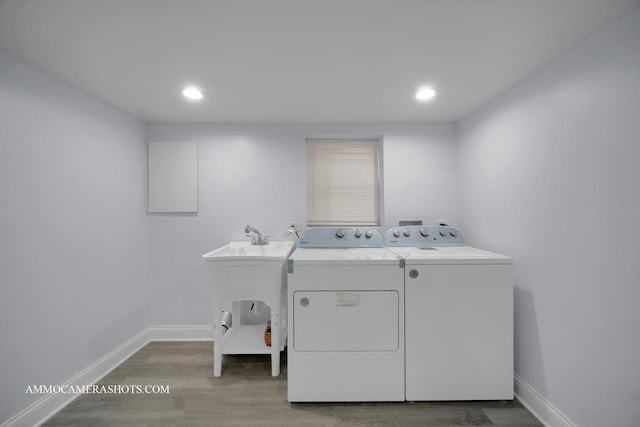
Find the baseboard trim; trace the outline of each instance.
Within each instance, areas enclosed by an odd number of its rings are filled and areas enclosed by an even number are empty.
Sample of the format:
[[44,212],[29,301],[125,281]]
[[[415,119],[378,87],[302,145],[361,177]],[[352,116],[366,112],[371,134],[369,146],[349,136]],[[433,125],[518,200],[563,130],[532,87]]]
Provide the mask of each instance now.
[[542,423],[548,427],[578,427],[574,423],[552,404],[548,401],[536,390],[521,377],[516,373],[514,373],[514,384],[515,394],[519,401]]
[[[77,386],[94,384],[100,380],[141,348],[151,341],[204,341],[213,339],[212,325],[193,325],[177,326],[168,325],[166,326],[153,326],[140,332],[62,384],[66,386]],[[28,426],[39,426],[64,407],[77,398],[79,394],[59,394],[47,394],[10,419],[3,423],[1,427]]]
[[153,326],[148,329],[149,337],[149,341],[213,341],[213,330],[212,325],[163,325],[161,326]]

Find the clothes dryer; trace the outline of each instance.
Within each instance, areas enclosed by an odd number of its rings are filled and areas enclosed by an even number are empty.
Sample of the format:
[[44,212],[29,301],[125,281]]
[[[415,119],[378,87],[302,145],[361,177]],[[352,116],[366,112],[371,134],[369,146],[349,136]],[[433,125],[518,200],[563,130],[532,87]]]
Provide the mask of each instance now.
[[385,244],[403,258],[405,263],[405,320],[406,399],[410,401],[464,400],[513,400],[513,283],[511,258],[468,246],[459,230],[446,226],[408,226],[390,229],[385,234]]
[[382,237],[376,229],[342,228],[313,228],[306,231],[289,259],[288,272],[288,400],[292,402],[327,401],[404,401],[404,273],[400,256],[384,247]]

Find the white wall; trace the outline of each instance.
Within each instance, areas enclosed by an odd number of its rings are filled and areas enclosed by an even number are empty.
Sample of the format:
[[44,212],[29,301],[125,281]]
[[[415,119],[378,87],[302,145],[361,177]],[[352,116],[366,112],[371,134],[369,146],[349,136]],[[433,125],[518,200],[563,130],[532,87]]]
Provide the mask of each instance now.
[[457,221],[454,126],[449,124],[163,124],[150,124],[147,129],[149,141],[174,140],[195,140],[198,144],[199,211],[197,215],[149,215],[150,264],[153,314],[152,324],[202,324],[211,322],[211,289],[205,263],[200,259],[201,255],[234,239],[245,240],[244,225],[249,224],[278,238],[283,236],[290,221],[304,221],[306,217],[306,189],[305,138],[321,136],[383,136],[384,180],[384,229],[398,223],[398,218],[416,218],[431,222],[443,219]]
[[516,372],[578,426],[637,426],[640,419],[640,309],[640,190],[640,8],[636,10],[571,51],[469,117],[458,125],[462,228],[472,243],[515,257]]
[[146,129],[147,140],[196,140],[199,148],[199,214],[145,215],[145,125],[0,53],[0,356],[0,422],[9,418],[40,397],[23,393],[28,384],[60,384],[148,325],[211,323],[209,278],[200,255],[233,239],[244,239],[243,226],[247,223],[280,237],[290,221],[305,219],[305,138],[323,136],[384,136],[384,230],[403,218],[418,218],[430,222],[447,219],[461,227],[471,244],[511,255],[515,258],[516,312],[516,370],[524,379],[579,426],[635,426],[640,418],[637,402],[640,396],[640,336],[635,329],[640,320],[636,306],[640,296],[640,193],[636,188],[640,178],[640,10],[636,10],[456,125],[439,124],[149,124]]
[[145,125],[5,55],[0,53],[0,394],[0,424],[43,396],[25,393],[28,385],[61,384],[148,325],[147,251],[145,203]]

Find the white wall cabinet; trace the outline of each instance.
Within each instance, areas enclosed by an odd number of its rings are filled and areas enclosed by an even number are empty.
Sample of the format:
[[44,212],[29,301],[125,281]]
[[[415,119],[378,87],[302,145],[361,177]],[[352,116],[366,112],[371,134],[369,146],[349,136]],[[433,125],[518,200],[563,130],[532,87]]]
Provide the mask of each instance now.
[[187,141],[171,142],[163,141],[161,142],[148,142],[147,146],[148,174],[148,205],[147,212],[152,213],[188,213],[197,212],[198,208],[197,173],[197,144],[193,141]]

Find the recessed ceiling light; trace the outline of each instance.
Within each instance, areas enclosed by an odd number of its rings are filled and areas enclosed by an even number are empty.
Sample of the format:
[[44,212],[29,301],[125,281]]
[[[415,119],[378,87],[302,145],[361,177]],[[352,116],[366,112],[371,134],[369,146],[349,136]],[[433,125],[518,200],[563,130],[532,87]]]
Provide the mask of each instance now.
[[193,100],[200,100],[203,98],[203,94],[201,90],[198,88],[194,86],[189,86],[184,89],[182,93],[186,98]]
[[420,100],[421,101],[426,101],[431,99],[435,97],[437,93],[437,92],[434,88],[430,87],[426,87],[419,89],[416,93],[416,99]]

